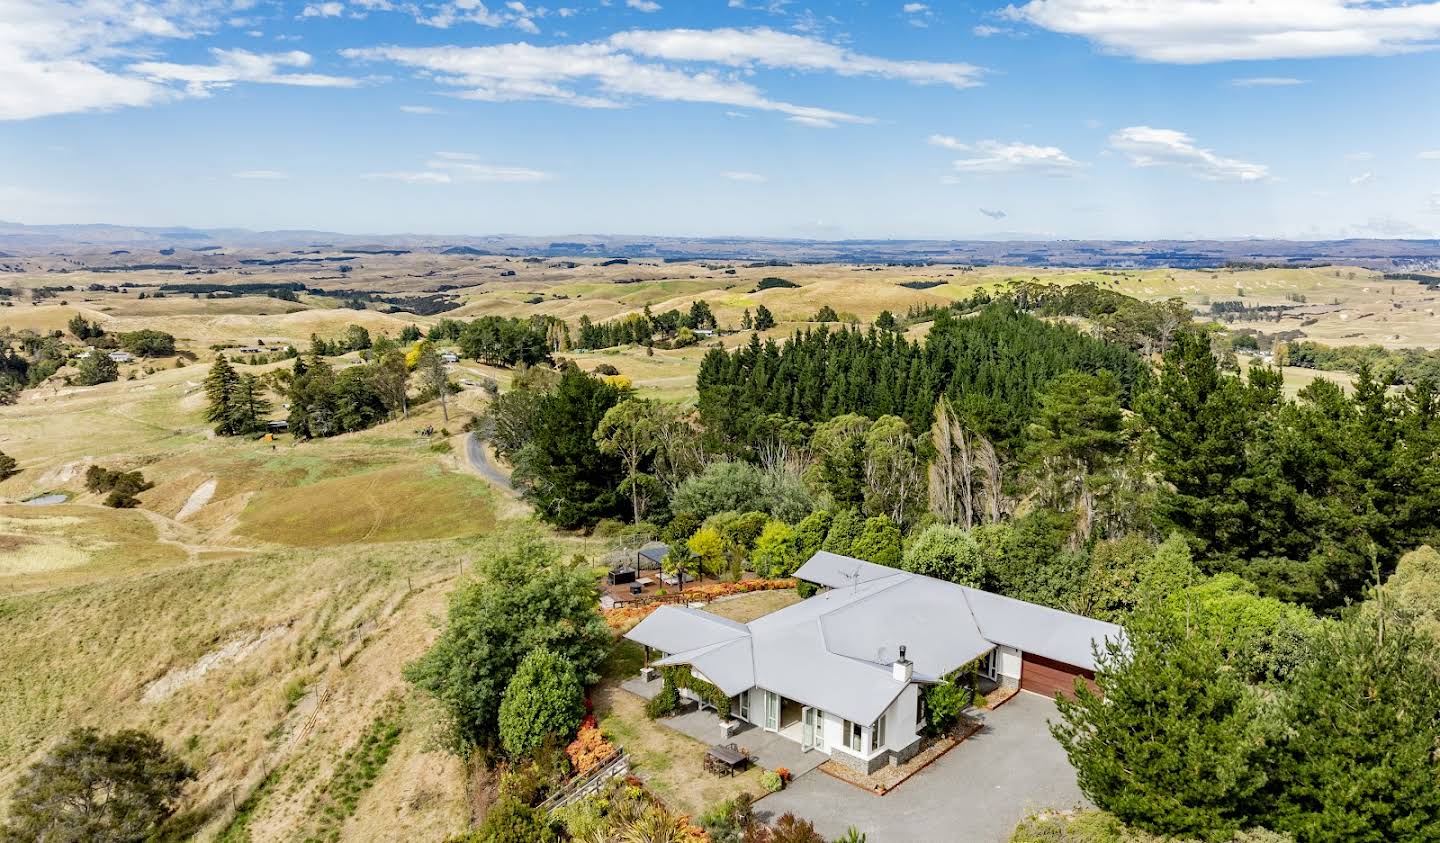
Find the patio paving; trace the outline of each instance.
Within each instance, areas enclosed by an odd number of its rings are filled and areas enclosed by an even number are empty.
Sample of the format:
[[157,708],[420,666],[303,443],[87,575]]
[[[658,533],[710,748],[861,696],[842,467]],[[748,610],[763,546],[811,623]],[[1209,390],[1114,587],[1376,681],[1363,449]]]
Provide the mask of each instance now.
[[837,837],[853,826],[874,841],[962,841],[966,843],[1005,843],[1022,817],[1045,807],[1067,808],[1086,803],[1063,750],[1048,732],[1047,721],[1056,718],[1054,702],[1038,695],[1022,693],[999,709],[987,714],[984,728],[886,795],[877,797],[817,770],[800,777],[781,792],[765,797],[755,804],[756,815],[769,822],[787,811],[813,822],[817,831],[827,838]]
[[[712,711],[699,709],[697,704],[690,702],[685,704],[679,714],[656,720],[659,724],[679,732],[707,746],[732,743],[744,748],[757,759],[759,766],[771,770],[784,767],[796,776],[810,771],[829,758],[826,753],[814,751],[802,753],[799,743],[778,733],[768,732],[751,724],[740,722],[740,728],[729,739],[723,736],[719,717]],[[647,682],[637,676],[620,683],[622,688],[647,700],[651,699],[663,688],[663,681],[657,678]]]

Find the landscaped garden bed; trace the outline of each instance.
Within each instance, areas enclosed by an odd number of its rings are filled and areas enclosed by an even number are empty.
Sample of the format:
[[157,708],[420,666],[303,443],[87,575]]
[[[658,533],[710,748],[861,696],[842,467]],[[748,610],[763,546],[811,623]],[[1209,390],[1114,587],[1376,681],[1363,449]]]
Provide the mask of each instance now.
[[886,766],[869,775],[861,773],[834,760],[825,761],[817,769],[833,777],[846,782],[875,795],[884,795],[952,749],[979,730],[983,724],[981,720],[963,715],[955,727],[942,735],[924,738],[919,753],[903,764]]

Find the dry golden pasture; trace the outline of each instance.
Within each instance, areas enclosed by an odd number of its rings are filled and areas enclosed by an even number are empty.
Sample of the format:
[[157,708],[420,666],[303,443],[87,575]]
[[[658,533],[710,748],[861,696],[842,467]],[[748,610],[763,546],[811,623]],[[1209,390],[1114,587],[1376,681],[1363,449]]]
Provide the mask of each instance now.
[[[767,335],[782,340],[825,305],[864,324],[886,310],[941,304],[1018,281],[1092,282],[1147,299],[1181,298],[1198,309],[1223,300],[1282,305],[1303,294],[1309,313],[1248,326],[1269,332],[1298,329],[1321,342],[1440,346],[1439,297],[1413,282],[1384,282],[1376,272],[1342,267],[1304,270],[1038,270],[1012,267],[803,265],[754,267],[731,261],[600,265],[596,262],[410,254],[363,256],[345,276],[311,266],[225,267],[196,277],[173,271],[91,272],[57,260],[4,280],[22,293],[0,311],[0,329],[61,332],[77,313],[113,332],[150,328],[170,332],[195,360],[176,368],[176,358],[122,365],[120,382],[81,389],[55,379],[0,410],[0,450],[18,459],[22,472],[0,484],[0,715],[0,808],[19,771],[70,725],[135,725],[154,730],[201,771],[185,805],[211,812],[205,835],[214,836],[243,808],[227,840],[291,840],[313,835],[345,753],[377,718],[398,717],[405,727],[394,754],[339,831],[348,840],[439,839],[464,826],[468,808],[458,763],[432,747],[431,714],[399,678],[402,666],[424,650],[476,539],[525,514],[523,505],[491,489],[463,463],[463,440],[416,435],[427,424],[456,431],[486,400],[477,385],[455,397],[447,424],[434,404],[375,429],[314,443],[216,438],[203,422],[203,380],[217,345],[307,346],[312,334],[335,339],[352,323],[393,337],[408,323],[426,329],[445,318],[550,314],[573,322],[707,302],[723,327],[737,328],[744,310],[766,305],[780,321]],[[382,294],[419,294],[446,285],[461,307],[435,317],[347,309],[336,298],[302,294],[298,303],[260,296],[138,298],[145,285],[199,281],[214,283],[277,281]],[[736,332],[681,350],[626,348],[568,354],[586,369],[613,364],[647,396],[691,401],[698,362],[715,341],[732,348],[751,335]],[[91,465],[140,470],[154,483],[134,510],[111,510],[83,489],[84,470]],[[778,607],[788,596],[777,591],[716,604],[715,610],[741,618]],[[457,381],[508,383],[511,372],[464,360],[454,368]],[[620,729],[638,707],[607,690],[600,702],[618,712]],[[697,809],[713,794],[687,791],[676,774],[671,795]],[[663,772],[671,746],[641,747],[651,772]],[[34,508],[18,502],[52,492],[68,496],[64,504]],[[32,304],[28,291],[57,284],[76,287]],[[754,292],[760,279],[778,276],[800,285]],[[604,550],[593,540],[568,539],[579,552]],[[1292,389],[1315,373],[1286,370]],[[942,283],[919,291],[899,285],[915,281]],[[126,291],[86,290],[93,283]]]

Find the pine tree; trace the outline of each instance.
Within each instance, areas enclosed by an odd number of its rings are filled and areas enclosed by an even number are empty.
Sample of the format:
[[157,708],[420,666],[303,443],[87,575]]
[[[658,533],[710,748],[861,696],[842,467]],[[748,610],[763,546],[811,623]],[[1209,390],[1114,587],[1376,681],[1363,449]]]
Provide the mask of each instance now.
[[1073,700],[1057,697],[1060,720],[1050,726],[1076,770],[1081,789],[1094,803],[1129,824],[1155,834],[1227,841],[1236,830],[1251,827],[1266,776],[1262,755],[1264,743],[1256,695],[1226,668],[1216,644],[1189,633],[1182,615],[1156,610],[1132,615],[1125,642],[1107,641],[1097,657],[1097,692],[1081,684]]
[[230,400],[231,410],[231,421],[230,428],[233,434],[242,435],[263,430],[272,406],[265,396],[265,389],[256,376],[248,373],[240,376],[232,391]]
[[234,404],[236,387],[239,383],[239,377],[225,356],[222,354],[217,356],[204,382],[204,388],[207,400],[206,420],[215,425],[214,431],[220,435],[233,435],[238,432],[235,427],[236,413]]
[[1435,672],[1440,665],[1440,647],[1386,607],[1382,600],[1327,630],[1290,681],[1282,698],[1281,719],[1287,725],[1274,753],[1270,827],[1290,834],[1301,843],[1340,840],[1363,842],[1440,840],[1440,756],[1436,752],[1436,737],[1440,732],[1440,683]]
[[760,331],[764,331],[774,327],[776,323],[775,318],[770,310],[763,304],[758,306],[755,312],[753,325],[755,330]]

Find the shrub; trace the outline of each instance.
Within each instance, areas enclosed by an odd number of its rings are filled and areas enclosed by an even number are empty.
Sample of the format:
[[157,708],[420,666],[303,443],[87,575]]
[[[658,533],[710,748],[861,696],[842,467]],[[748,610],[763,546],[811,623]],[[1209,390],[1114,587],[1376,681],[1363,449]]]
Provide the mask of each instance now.
[[802,561],[797,546],[797,538],[795,530],[782,521],[772,520],[765,527],[756,541],[751,558],[752,569],[759,575],[769,577],[789,577],[798,568]]
[[901,566],[907,571],[981,589],[985,582],[985,569],[979,546],[967,531],[960,527],[935,523],[922,531],[904,551]]
[[523,755],[554,739],[567,739],[572,736],[585,716],[584,691],[573,667],[560,657],[546,649],[540,647],[527,655],[506,687],[499,711],[499,727],[501,743],[511,755]]
[[584,720],[574,740],[566,747],[565,752],[570,761],[571,767],[576,776],[583,776],[595,769],[615,752],[615,746],[603,736],[593,715]]
[[779,791],[784,787],[784,779],[775,771],[765,771],[760,778],[760,786],[771,794]]
[[154,484],[146,481],[139,471],[127,472],[106,469],[92,464],[86,472],[85,483],[87,490],[97,493],[105,492],[109,493],[104,502],[108,506],[115,508],[133,508],[138,502],[138,493],[152,488]]
[[851,549],[851,555],[881,565],[897,567],[901,564],[901,538],[898,526],[886,516],[874,516],[865,520],[860,534],[856,539]]
[[561,838],[553,823],[546,814],[514,798],[501,798],[488,811],[479,829],[467,838],[464,843],[557,843]]
[[0,482],[13,476],[18,472],[16,460],[0,451]]

